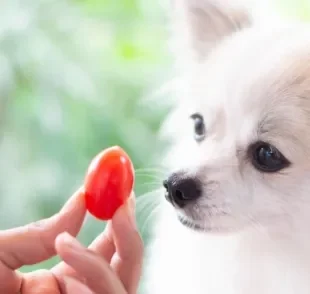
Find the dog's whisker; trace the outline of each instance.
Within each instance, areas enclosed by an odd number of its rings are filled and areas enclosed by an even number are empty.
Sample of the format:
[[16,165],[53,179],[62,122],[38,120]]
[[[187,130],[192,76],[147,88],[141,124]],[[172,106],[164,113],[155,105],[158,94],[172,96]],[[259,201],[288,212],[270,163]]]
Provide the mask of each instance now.
[[153,208],[152,208],[148,214],[146,219],[142,222],[143,224],[142,229],[141,227],[141,232],[142,236],[144,234],[146,229],[149,230],[149,227],[148,226],[150,221],[155,217],[158,212],[160,208],[161,207],[157,204],[155,204]]
[[136,175],[137,174],[144,173],[148,173],[159,174],[164,175],[166,174],[166,170],[163,168],[159,168],[153,167],[155,168],[139,168],[135,170]]
[[137,197],[137,204],[136,202],[138,214],[140,213],[138,212],[143,212],[147,206],[148,207],[149,207],[155,204],[156,205],[159,203],[162,189],[158,189],[148,193],[146,193]]

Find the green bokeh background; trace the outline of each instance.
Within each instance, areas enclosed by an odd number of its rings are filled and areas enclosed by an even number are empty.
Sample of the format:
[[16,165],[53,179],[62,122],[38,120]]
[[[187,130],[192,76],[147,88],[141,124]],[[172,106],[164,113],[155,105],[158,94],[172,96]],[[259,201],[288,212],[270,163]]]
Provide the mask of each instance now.
[[[159,166],[161,155],[167,144],[158,138],[159,127],[168,110],[161,100],[152,96],[169,78],[172,58],[168,53],[167,39],[169,30],[165,16],[165,12],[160,3],[166,1],[129,0],[2,0],[0,4],[0,150],[0,229],[9,228],[47,217],[58,211],[62,205],[81,183],[90,160],[101,150],[112,145],[120,145],[129,153],[137,170],[136,193],[138,197],[160,186]],[[308,21],[310,12],[310,0],[274,0],[280,12],[286,16]],[[104,224],[89,218],[78,238],[87,245],[103,228]],[[151,211],[146,204],[138,208],[139,228],[143,227],[143,236],[147,244],[149,227],[147,219]],[[54,258],[38,265],[26,267],[22,271],[51,267],[58,259]]]

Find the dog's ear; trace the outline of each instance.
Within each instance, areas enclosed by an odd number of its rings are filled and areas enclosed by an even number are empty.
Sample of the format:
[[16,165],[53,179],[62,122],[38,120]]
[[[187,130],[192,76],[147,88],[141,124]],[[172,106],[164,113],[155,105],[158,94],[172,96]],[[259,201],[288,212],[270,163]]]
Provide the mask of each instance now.
[[183,50],[187,56],[199,60],[206,57],[209,51],[226,37],[236,32],[245,27],[250,26],[251,20],[245,7],[240,4],[233,4],[239,0],[171,0],[173,14],[174,36],[176,37],[175,50]]

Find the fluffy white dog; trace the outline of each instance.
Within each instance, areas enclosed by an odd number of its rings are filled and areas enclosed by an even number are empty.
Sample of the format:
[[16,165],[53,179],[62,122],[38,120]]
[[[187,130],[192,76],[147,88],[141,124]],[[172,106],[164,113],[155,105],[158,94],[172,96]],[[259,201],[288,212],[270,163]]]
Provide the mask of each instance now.
[[172,7],[175,28],[177,59],[182,77],[178,94],[177,109],[169,122],[171,133],[175,138],[174,148],[170,154],[171,174],[164,182],[166,191],[152,246],[152,255],[148,272],[148,294],[310,294],[310,28],[306,25],[282,25],[278,22],[258,22],[240,4],[222,0],[174,0]]

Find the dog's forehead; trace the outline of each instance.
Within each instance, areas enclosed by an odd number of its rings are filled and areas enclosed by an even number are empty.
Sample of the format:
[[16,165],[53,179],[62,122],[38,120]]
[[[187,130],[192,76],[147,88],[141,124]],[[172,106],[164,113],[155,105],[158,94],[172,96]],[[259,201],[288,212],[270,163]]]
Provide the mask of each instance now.
[[211,54],[204,64],[200,64],[192,80],[191,87],[196,104],[199,108],[215,115],[222,113],[220,117],[235,123],[242,118],[245,122],[249,116],[249,121],[256,124],[263,120],[268,122],[286,119],[287,121],[299,119],[305,109],[310,108],[310,29],[290,27],[292,28],[280,28],[273,31],[252,29],[242,32],[220,44]]

